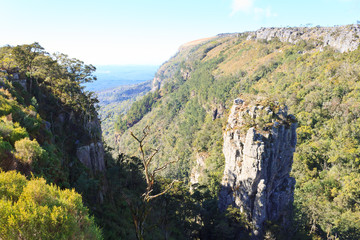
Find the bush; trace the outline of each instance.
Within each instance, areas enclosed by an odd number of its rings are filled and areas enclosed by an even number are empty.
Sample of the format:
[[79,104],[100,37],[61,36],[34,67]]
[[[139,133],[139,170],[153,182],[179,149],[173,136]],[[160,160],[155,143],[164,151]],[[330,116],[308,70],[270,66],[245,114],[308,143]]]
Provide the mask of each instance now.
[[2,200],[6,200],[17,201],[19,198],[27,181],[25,177],[26,176],[21,175],[21,174],[14,171],[9,171],[11,172],[1,172],[0,175],[0,197]]
[[89,216],[87,208],[83,206],[82,199],[80,195],[73,190],[61,190],[57,187],[53,185],[48,185],[44,179],[40,178],[28,180],[20,174],[13,171],[12,172],[0,173],[0,239],[102,239],[101,232],[96,226],[93,218]]
[[40,157],[41,157],[44,152],[44,151],[40,146],[36,140],[34,138],[32,141],[28,138],[25,138],[15,142],[15,151],[16,149],[15,155],[21,162],[26,163],[31,163],[35,160],[36,160]]
[[21,139],[29,136],[25,128],[21,127],[19,123],[15,122],[14,124],[11,120],[7,120],[7,117],[3,116],[5,117],[0,118],[0,136],[2,136],[5,140],[9,141],[13,146],[15,142]]

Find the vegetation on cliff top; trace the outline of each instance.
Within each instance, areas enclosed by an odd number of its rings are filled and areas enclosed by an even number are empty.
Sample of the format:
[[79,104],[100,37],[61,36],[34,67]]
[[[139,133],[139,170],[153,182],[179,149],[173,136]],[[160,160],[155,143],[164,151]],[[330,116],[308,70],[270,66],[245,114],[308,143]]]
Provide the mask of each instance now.
[[[1,201],[1,239],[17,239],[21,238],[32,239],[66,239],[70,238],[89,239],[101,239],[101,232],[96,227],[86,208],[82,205],[82,197],[73,190],[62,190],[58,188],[70,188],[85,189],[85,183],[94,182],[97,177],[91,177],[76,157],[75,153],[77,146],[100,140],[100,129],[93,127],[86,127],[87,123],[97,119],[94,103],[98,102],[92,93],[82,91],[81,83],[92,81],[96,79],[92,74],[95,68],[76,59],[71,59],[63,54],[50,55],[37,43],[13,47],[7,46],[0,48],[0,168],[4,171],[16,170],[27,176],[34,175],[41,178],[33,178],[28,180],[22,175],[12,172],[0,173],[2,181],[0,197]],[[89,196],[93,193],[98,191],[99,184],[93,184],[94,192],[88,191],[87,196],[83,195],[85,202],[91,202]]]

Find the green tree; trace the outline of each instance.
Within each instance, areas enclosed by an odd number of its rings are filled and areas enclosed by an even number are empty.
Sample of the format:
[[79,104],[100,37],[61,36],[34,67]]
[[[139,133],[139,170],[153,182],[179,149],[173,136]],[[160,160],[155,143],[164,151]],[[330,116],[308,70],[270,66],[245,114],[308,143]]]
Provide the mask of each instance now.
[[[26,71],[29,77],[33,77],[33,74],[38,66],[36,66],[35,61],[37,57],[42,56],[47,54],[44,49],[39,43],[36,42],[31,44],[19,45],[13,48],[12,53],[13,51],[15,61],[17,62],[21,70]],[[30,93],[32,88],[30,83]]]

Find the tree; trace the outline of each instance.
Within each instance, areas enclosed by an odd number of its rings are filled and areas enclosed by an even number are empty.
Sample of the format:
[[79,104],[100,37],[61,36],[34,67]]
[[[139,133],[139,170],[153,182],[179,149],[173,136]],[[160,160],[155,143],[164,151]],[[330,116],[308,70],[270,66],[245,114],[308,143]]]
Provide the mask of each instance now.
[[144,146],[146,137],[149,135],[150,127],[146,126],[143,130],[143,134],[141,138],[137,137],[132,131],[130,134],[139,144],[140,158],[142,165],[144,168],[144,172],[146,183],[146,187],[145,191],[142,195],[140,204],[136,204],[136,202],[131,200],[129,197],[123,194],[126,201],[129,207],[131,212],[136,233],[137,240],[144,240],[144,233],[145,225],[147,218],[151,211],[150,201],[163,195],[169,191],[177,180],[174,180],[163,190],[160,193],[154,194],[155,177],[157,173],[165,169],[169,165],[176,161],[169,161],[159,167],[155,167],[151,172],[151,165],[153,160],[155,156],[158,152],[158,149],[151,149],[152,152],[148,155],[145,152]]
[[12,53],[12,49],[11,46],[5,46],[0,49],[0,69],[8,71],[16,67],[16,63],[14,57]]
[[97,80],[97,78],[93,75],[93,71],[94,73],[96,69],[97,68],[92,65],[85,65],[84,62],[74,58],[69,58],[68,55],[64,54],[57,53],[53,56],[58,63],[61,67],[59,70],[60,70],[60,74],[63,76],[67,76],[70,80],[79,84],[84,83],[91,82]]
[[26,74],[30,77],[29,82],[29,92],[33,91],[32,90],[32,78],[36,68],[35,69],[36,64],[34,64],[37,57],[46,55],[48,54],[44,49],[39,43],[36,42],[31,44],[19,45],[13,48],[14,59],[18,64],[21,70],[26,72]]
[[13,53],[15,57],[16,62],[17,62],[22,70],[25,70],[29,72],[30,77],[31,77],[34,70],[34,62],[37,56],[44,55],[48,54],[44,51],[44,48],[38,43],[36,42],[31,44],[19,45],[13,48]]

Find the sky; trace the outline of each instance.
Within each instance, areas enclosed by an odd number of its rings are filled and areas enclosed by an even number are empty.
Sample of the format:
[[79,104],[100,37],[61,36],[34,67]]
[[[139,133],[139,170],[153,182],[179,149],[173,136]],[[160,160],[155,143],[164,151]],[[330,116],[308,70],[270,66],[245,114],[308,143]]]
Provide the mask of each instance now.
[[13,46],[38,42],[50,53],[60,52],[81,60],[88,64],[101,65],[159,65],[167,60],[176,53],[181,44],[194,40],[214,36],[220,33],[252,31],[264,27],[303,26],[307,24],[326,26],[353,24],[360,20],[360,0],[304,0],[300,1],[280,0],[155,0],[0,0],[0,46],[8,44]]

